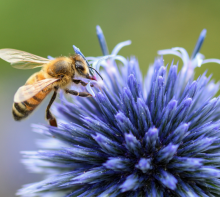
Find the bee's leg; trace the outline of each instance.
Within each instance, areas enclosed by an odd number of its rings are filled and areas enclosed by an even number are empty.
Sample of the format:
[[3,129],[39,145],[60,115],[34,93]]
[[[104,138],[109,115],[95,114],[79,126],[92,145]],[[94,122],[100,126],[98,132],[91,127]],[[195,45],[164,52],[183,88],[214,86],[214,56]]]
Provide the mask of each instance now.
[[[73,80],[74,83],[77,84],[81,83],[82,86],[85,86],[89,83],[84,82],[80,80]],[[90,86],[93,87],[93,85]]]
[[54,92],[54,93],[47,107],[46,112],[46,119],[49,120],[49,124],[52,126],[53,126],[57,127],[57,123],[55,118],[50,111],[50,108],[52,104],[56,98],[57,94],[57,88]]
[[75,84],[79,84],[80,82],[80,80],[72,80]]
[[71,94],[75,96],[86,97],[90,97],[93,96],[89,93],[85,92],[79,92],[72,90],[70,90],[66,89],[65,92]]

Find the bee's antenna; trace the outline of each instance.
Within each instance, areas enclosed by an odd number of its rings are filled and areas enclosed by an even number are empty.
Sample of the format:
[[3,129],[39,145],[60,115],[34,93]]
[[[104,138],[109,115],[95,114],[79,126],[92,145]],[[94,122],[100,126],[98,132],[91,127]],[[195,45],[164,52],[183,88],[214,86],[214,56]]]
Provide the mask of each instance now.
[[93,69],[100,77],[103,81],[103,79],[102,76],[99,74],[97,70],[89,66],[89,68]]

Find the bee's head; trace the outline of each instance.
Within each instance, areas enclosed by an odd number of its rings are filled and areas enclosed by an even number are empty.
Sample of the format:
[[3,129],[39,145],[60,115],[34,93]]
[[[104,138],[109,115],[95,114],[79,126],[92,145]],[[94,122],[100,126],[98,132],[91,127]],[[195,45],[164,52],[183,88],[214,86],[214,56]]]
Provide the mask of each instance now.
[[75,69],[75,76],[77,77],[81,77],[92,80],[96,80],[94,76],[90,74],[90,72],[89,67],[88,67],[86,62],[80,55],[76,54],[75,54],[73,58],[74,62],[74,66],[73,66]]
[[92,80],[96,80],[92,72],[89,67],[90,67],[89,63],[88,62],[84,56],[81,52],[80,49],[73,45],[73,46],[75,53],[74,57],[73,57],[75,70],[75,76],[77,76],[85,78]]
[[74,50],[76,54],[75,55],[73,58],[75,62],[75,76],[79,76],[92,80],[96,80],[96,77],[94,75],[94,71],[93,73],[94,70],[98,73],[101,78],[102,78],[98,72],[90,66],[88,62],[84,56],[81,52],[80,49],[73,45]]

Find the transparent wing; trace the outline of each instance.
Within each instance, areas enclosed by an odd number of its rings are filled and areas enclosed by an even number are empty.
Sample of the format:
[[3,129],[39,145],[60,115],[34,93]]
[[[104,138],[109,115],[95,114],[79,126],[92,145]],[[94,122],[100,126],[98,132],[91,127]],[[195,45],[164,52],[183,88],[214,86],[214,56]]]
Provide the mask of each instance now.
[[46,79],[42,80],[30,85],[25,85],[20,87],[17,91],[14,96],[14,102],[18,103],[21,102],[25,101],[29,99],[34,96],[46,87],[48,86],[59,79],[56,79],[52,78],[50,79]]
[[10,63],[14,68],[23,69],[32,69],[37,67],[41,67],[45,64],[49,62],[50,60],[39,56],[33,55],[33,54],[18,50],[12,49],[0,49],[0,58]]

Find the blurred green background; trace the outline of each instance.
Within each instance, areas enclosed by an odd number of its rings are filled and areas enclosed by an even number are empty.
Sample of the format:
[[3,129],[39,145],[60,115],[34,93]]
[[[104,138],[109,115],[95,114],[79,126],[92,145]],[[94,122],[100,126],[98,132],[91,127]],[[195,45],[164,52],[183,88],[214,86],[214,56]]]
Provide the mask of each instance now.
[[[98,56],[102,54],[96,37],[95,25],[100,25],[105,35],[110,52],[116,44],[129,39],[132,40],[132,45],[124,48],[119,53],[126,57],[132,55],[137,56],[142,72],[146,73],[149,65],[153,62],[158,50],[179,46],[185,48],[191,54],[198,37],[203,28],[207,28],[207,36],[201,51],[207,58],[220,58],[220,28],[219,24],[220,18],[220,1],[214,0],[186,0],[182,1],[178,0],[120,0],[64,0],[60,1],[44,0],[0,0],[0,48],[12,48],[26,51],[44,57],[48,55],[55,56],[68,55],[73,53],[72,45],[79,47],[85,56]],[[9,64],[0,59],[0,100],[1,110],[0,115],[1,119],[0,146],[0,196],[15,196],[16,191],[24,184],[41,180],[41,175],[30,174],[20,162],[22,157],[19,151],[34,150],[38,149],[35,144],[37,138],[42,137],[32,131],[30,125],[33,123],[45,124],[44,117],[44,113],[49,99],[44,102],[37,111],[26,120],[21,122],[14,122],[11,113],[11,109],[14,94],[18,88],[26,82],[27,78],[37,70],[19,70],[12,68]],[[208,64],[196,70],[197,76],[208,69],[208,74],[212,73],[215,80],[220,80],[220,66],[216,64]],[[171,62],[172,56],[165,56],[165,63]],[[175,57],[175,63],[180,59]]]

